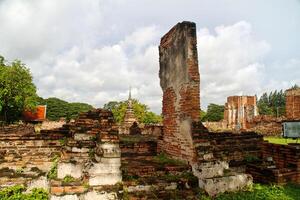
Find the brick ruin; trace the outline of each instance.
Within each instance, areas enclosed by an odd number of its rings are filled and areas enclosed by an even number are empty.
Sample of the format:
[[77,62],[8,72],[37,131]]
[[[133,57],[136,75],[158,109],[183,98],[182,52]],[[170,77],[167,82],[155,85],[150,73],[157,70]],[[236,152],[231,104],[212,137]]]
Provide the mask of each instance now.
[[296,183],[300,184],[300,150],[299,145],[295,144],[284,145],[268,143],[269,142],[264,142],[262,145],[261,157],[263,159],[247,165],[246,171],[252,175],[254,180],[258,182],[267,183],[275,183],[282,184],[291,183]]
[[[196,25],[191,22],[182,22],[173,27],[161,40],[160,51],[160,70],[161,86],[163,90],[163,126],[150,125],[142,130],[142,134],[136,135],[124,135],[118,133],[118,127],[115,123],[111,112],[101,109],[96,109],[82,114],[73,122],[67,123],[58,128],[36,132],[32,125],[16,125],[5,127],[0,127],[0,188],[18,184],[25,184],[29,190],[36,187],[42,187],[49,191],[51,200],[59,200],[72,199],[76,200],[105,199],[194,199],[199,197],[198,187],[204,189],[210,196],[214,196],[221,192],[238,190],[251,184],[253,179],[260,182],[265,182],[285,183],[291,181],[300,184],[300,158],[299,145],[275,145],[263,141],[263,137],[253,132],[217,132],[209,131],[198,119],[200,109],[199,86],[199,78],[196,43]],[[66,176],[73,178],[67,181]]]
[[243,129],[248,129],[249,127],[249,121],[251,121],[254,117],[258,115],[258,113],[256,103],[256,97],[254,96],[229,96],[231,97],[227,97],[227,102],[225,103],[224,118],[228,125],[228,128],[233,129],[238,129],[236,130]]
[[300,88],[296,89],[290,89],[286,91],[286,116],[289,120],[292,119],[300,119]]
[[256,116],[249,121],[248,122],[248,131],[253,131],[265,136],[281,136],[282,132],[282,121],[286,119],[285,117],[276,117],[268,115],[260,115]]
[[179,158],[184,160],[191,161],[194,159],[194,155],[193,143],[191,135],[191,127],[192,121],[199,121],[200,104],[199,91],[200,76],[199,76],[196,41],[196,27],[195,23],[189,22],[182,22],[173,27],[170,31],[161,38],[159,49],[159,55],[160,71],[159,69],[160,84],[163,91],[163,108],[162,112],[163,116],[163,150],[174,158]]
[[[205,128],[199,120],[199,86],[200,76],[198,70],[198,66],[196,42],[196,31],[195,24],[190,22],[182,22],[173,27],[166,35],[162,37],[159,49],[160,55],[160,82],[163,93],[163,134],[161,138],[158,142],[158,150],[164,152],[173,157],[183,160],[188,161],[192,167],[193,173],[199,180],[199,187],[203,188],[207,193],[213,196],[221,192],[238,190],[252,183],[252,177],[249,173],[253,174],[256,180],[256,172],[252,170],[248,166],[248,161],[254,158],[263,160],[268,158],[268,155],[264,153],[267,143],[263,143],[263,137],[254,132],[240,132],[236,133],[228,132],[212,132]],[[242,130],[252,128],[257,115],[256,96],[233,96],[228,98],[225,108],[225,118],[231,130],[238,128]],[[273,173],[269,182],[279,182],[282,180],[277,178],[286,175],[282,173]],[[291,181],[297,182],[298,172],[294,168],[290,170]],[[297,162],[299,161],[298,153],[292,152],[290,158]],[[266,170],[264,163],[259,163],[261,169]],[[277,170],[286,171],[279,164]],[[276,147],[272,146],[271,151]],[[275,160],[279,163],[283,161]],[[276,155],[272,154],[276,158]]]
[[199,120],[200,102],[199,92],[200,88],[200,77],[198,67],[198,63],[196,43],[196,28],[195,23],[189,22],[182,22],[173,27],[166,35],[162,37],[159,48],[160,62],[160,69],[159,74],[161,87],[163,91],[163,135],[159,144],[159,150],[175,158],[188,161],[192,167],[194,175],[199,179],[199,186],[211,195],[215,195],[220,192],[231,191],[237,190],[246,186],[252,183],[252,177],[247,173],[235,171],[229,164],[230,162],[244,159],[246,155],[256,155],[259,150],[259,145],[262,141],[262,137],[254,133],[250,133],[241,135],[237,135],[230,133],[223,133],[219,134],[208,131]]
[[[121,164],[118,131],[113,118],[112,113],[101,109],[97,109],[81,114],[75,122],[66,124],[61,128],[49,130],[43,130],[39,133],[35,132],[33,126],[27,125],[4,127],[0,128],[0,183],[1,187],[18,184],[27,185],[28,190],[34,187],[42,187],[49,191],[51,195],[51,199],[84,199],[88,200],[93,199],[117,199],[117,191],[112,188],[101,188],[101,186],[114,185],[122,180],[122,177],[120,168]],[[69,176],[73,177],[71,181],[65,182],[64,178]]]

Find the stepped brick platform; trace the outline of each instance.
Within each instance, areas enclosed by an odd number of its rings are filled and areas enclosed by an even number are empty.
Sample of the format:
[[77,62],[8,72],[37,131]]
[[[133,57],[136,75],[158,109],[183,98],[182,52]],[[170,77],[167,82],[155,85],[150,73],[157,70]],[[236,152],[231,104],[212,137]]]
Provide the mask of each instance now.
[[263,140],[262,137],[252,132],[248,133],[233,134],[229,132],[217,133],[209,132],[207,128],[200,122],[194,122],[192,125],[192,135],[196,152],[197,152],[197,163],[192,164],[194,173],[199,179],[199,186],[205,189],[205,190],[209,195],[214,196],[219,193],[239,190],[252,184],[252,176],[245,173],[245,168],[246,166],[245,159],[250,156],[255,157],[260,156],[261,144]]
[[247,165],[247,172],[253,175],[254,180],[258,182],[271,183],[269,182],[283,184],[290,182],[296,183],[300,184],[300,144],[291,144],[287,145],[273,144],[266,142],[264,142],[262,146],[262,160],[253,164]]
[[146,136],[122,136],[120,140],[120,144],[122,159],[122,177],[124,189],[128,192],[129,199],[197,199],[198,179],[193,175],[191,166],[183,162],[166,157],[162,154],[157,154],[157,136]]

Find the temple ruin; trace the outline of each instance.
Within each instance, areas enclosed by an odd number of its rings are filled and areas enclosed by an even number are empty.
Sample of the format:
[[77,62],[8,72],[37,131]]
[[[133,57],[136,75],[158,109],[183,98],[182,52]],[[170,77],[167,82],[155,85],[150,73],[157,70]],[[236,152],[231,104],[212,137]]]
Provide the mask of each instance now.
[[[161,87],[163,91],[163,125],[152,125],[141,130],[141,134],[120,134],[119,127],[115,122],[112,112],[102,109],[96,109],[85,113],[81,113],[75,121],[64,124],[60,127],[47,130],[36,131],[31,124],[0,126],[0,188],[21,184],[25,185],[29,192],[32,188],[41,187],[48,191],[50,200],[137,199],[198,199],[204,192],[211,196],[228,191],[236,191],[250,185],[253,181],[284,184],[289,182],[300,183],[300,150],[299,145],[285,145],[273,144],[263,141],[263,136],[253,132],[229,132],[216,132],[210,131],[199,121],[200,101],[200,76],[198,66],[196,32],[196,25],[192,22],[181,22],[174,26],[167,34],[162,37],[159,49],[159,61],[160,67],[159,74]],[[248,120],[257,114],[255,97],[228,97],[225,114],[231,126],[236,127],[239,123],[242,128],[247,127]],[[287,104],[288,116],[295,118],[299,117],[299,91],[287,91]],[[130,129],[136,120],[133,113],[131,96],[130,92],[125,116],[124,125]]]
[[286,91],[286,117],[289,119],[300,119],[300,88],[296,89],[290,89]]
[[[253,150],[258,150],[256,145],[261,141],[262,138],[253,133],[249,134],[244,138],[228,133],[223,133],[219,134],[211,133],[199,122],[200,102],[199,91],[200,93],[200,78],[198,66],[196,31],[196,27],[195,23],[189,22],[182,22],[173,27],[167,34],[163,36],[159,47],[160,63],[160,69],[159,74],[161,87],[163,91],[163,135],[160,150],[173,157],[183,160],[188,161],[193,168],[193,173],[199,180],[199,186],[211,195],[221,192],[238,190],[252,183],[252,178],[249,174],[235,172],[230,170],[229,161],[234,160],[243,159],[243,155],[244,151],[239,147],[240,145],[246,148],[250,144],[243,143],[247,140],[252,142]],[[225,143],[219,146],[218,150],[214,152],[215,140],[223,138],[223,140],[227,137],[232,137],[232,141],[238,140],[236,150],[232,142],[231,147],[233,151],[240,151],[241,158],[217,157],[222,146],[226,148],[220,151],[223,153],[227,147]],[[232,172],[225,175],[226,169]]]
[[229,96],[231,97],[227,97],[227,102],[225,103],[224,118],[224,119],[227,123],[227,127],[231,129],[237,129],[235,130],[245,129],[249,128],[249,123],[254,117],[258,115],[258,111],[256,103],[256,96]]

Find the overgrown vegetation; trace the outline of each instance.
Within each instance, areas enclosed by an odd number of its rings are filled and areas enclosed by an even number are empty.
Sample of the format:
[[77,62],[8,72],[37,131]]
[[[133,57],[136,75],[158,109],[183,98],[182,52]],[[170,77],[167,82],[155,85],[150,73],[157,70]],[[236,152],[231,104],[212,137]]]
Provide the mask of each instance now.
[[66,145],[67,141],[67,137],[63,137],[62,139],[59,139],[59,141],[62,146]]
[[169,173],[162,176],[161,179],[171,182],[177,182],[181,180],[182,179],[188,180],[189,183],[193,183],[193,185],[197,185],[198,183],[198,178],[195,176],[194,176],[192,172],[186,171],[187,172],[183,172],[178,174],[173,174]]
[[250,163],[260,161],[260,159],[256,156],[249,154],[250,155],[246,155],[244,159],[247,163]]
[[3,56],[0,55],[0,120],[7,122],[13,122],[20,119],[24,110],[33,110],[37,104],[36,86],[34,85],[30,71],[21,61],[17,60],[10,63],[6,62]]
[[[140,123],[149,124],[161,123],[162,121],[162,117],[150,111],[148,106],[139,102],[138,100],[134,99],[132,101],[132,105],[134,113]],[[112,111],[113,114],[116,121],[116,122],[120,123],[123,122],[128,103],[128,101],[121,101],[119,102],[115,101],[111,101],[107,103],[102,107],[105,109]]]
[[[268,185],[254,184],[253,186],[245,191],[234,192],[221,194],[214,199],[219,200],[299,200],[300,198],[300,185],[290,184],[284,186],[272,185]],[[211,199],[207,197],[203,197],[205,198],[199,198],[202,199]]]
[[76,179],[70,175],[68,175],[64,177],[62,181],[63,183],[67,183],[74,182]]
[[14,186],[6,188],[0,190],[0,199],[3,200],[47,200],[48,198],[48,192],[45,190],[41,188],[34,188],[31,192],[27,193],[25,193],[26,188],[24,186],[20,185],[15,185],[17,186]]
[[56,155],[56,157],[55,155],[52,159],[52,163],[53,161],[51,168],[47,174],[47,178],[50,179],[56,179],[57,177],[57,169],[59,158],[60,157]]
[[89,150],[88,154],[90,159],[93,160],[95,159],[95,150],[93,149],[89,149]]
[[162,165],[169,165],[167,164],[174,165],[185,165],[185,163],[183,161],[175,159],[168,157],[165,153],[161,153],[153,158],[155,162],[156,162]]
[[24,171],[24,169],[22,168],[18,168],[18,170],[17,168],[15,172],[18,174],[22,174]]
[[77,118],[78,114],[82,112],[86,112],[94,108],[90,105],[85,103],[70,103],[54,97],[44,99],[40,97],[38,101],[39,104],[43,105],[47,105],[47,119],[56,121],[60,119],[61,118],[65,118],[68,120]]

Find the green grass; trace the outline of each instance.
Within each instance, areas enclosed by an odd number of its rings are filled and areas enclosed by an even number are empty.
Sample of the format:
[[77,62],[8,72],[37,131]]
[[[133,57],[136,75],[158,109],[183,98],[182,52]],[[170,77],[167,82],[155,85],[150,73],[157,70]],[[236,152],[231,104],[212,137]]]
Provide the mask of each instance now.
[[186,165],[186,163],[180,160],[174,159],[170,157],[164,153],[161,153],[153,158],[155,162],[164,166],[167,165]]
[[206,195],[202,194],[199,199],[202,200],[300,200],[300,185],[292,184],[288,184],[284,186],[273,185],[269,185],[253,184],[253,186],[244,191],[232,192],[220,194],[213,198],[209,197]]
[[[286,145],[289,143],[295,143],[298,141],[296,140],[283,138],[281,137],[264,137],[264,140],[266,140],[271,143],[277,144],[281,144]],[[299,144],[300,142],[300,141],[298,142]]]
[[216,200],[268,200],[300,200],[300,186],[298,185],[292,184],[288,184],[284,186],[271,185],[267,185],[255,184],[247,191],[241,191],[233,193],[227,193],[221,194],[216,197]]

